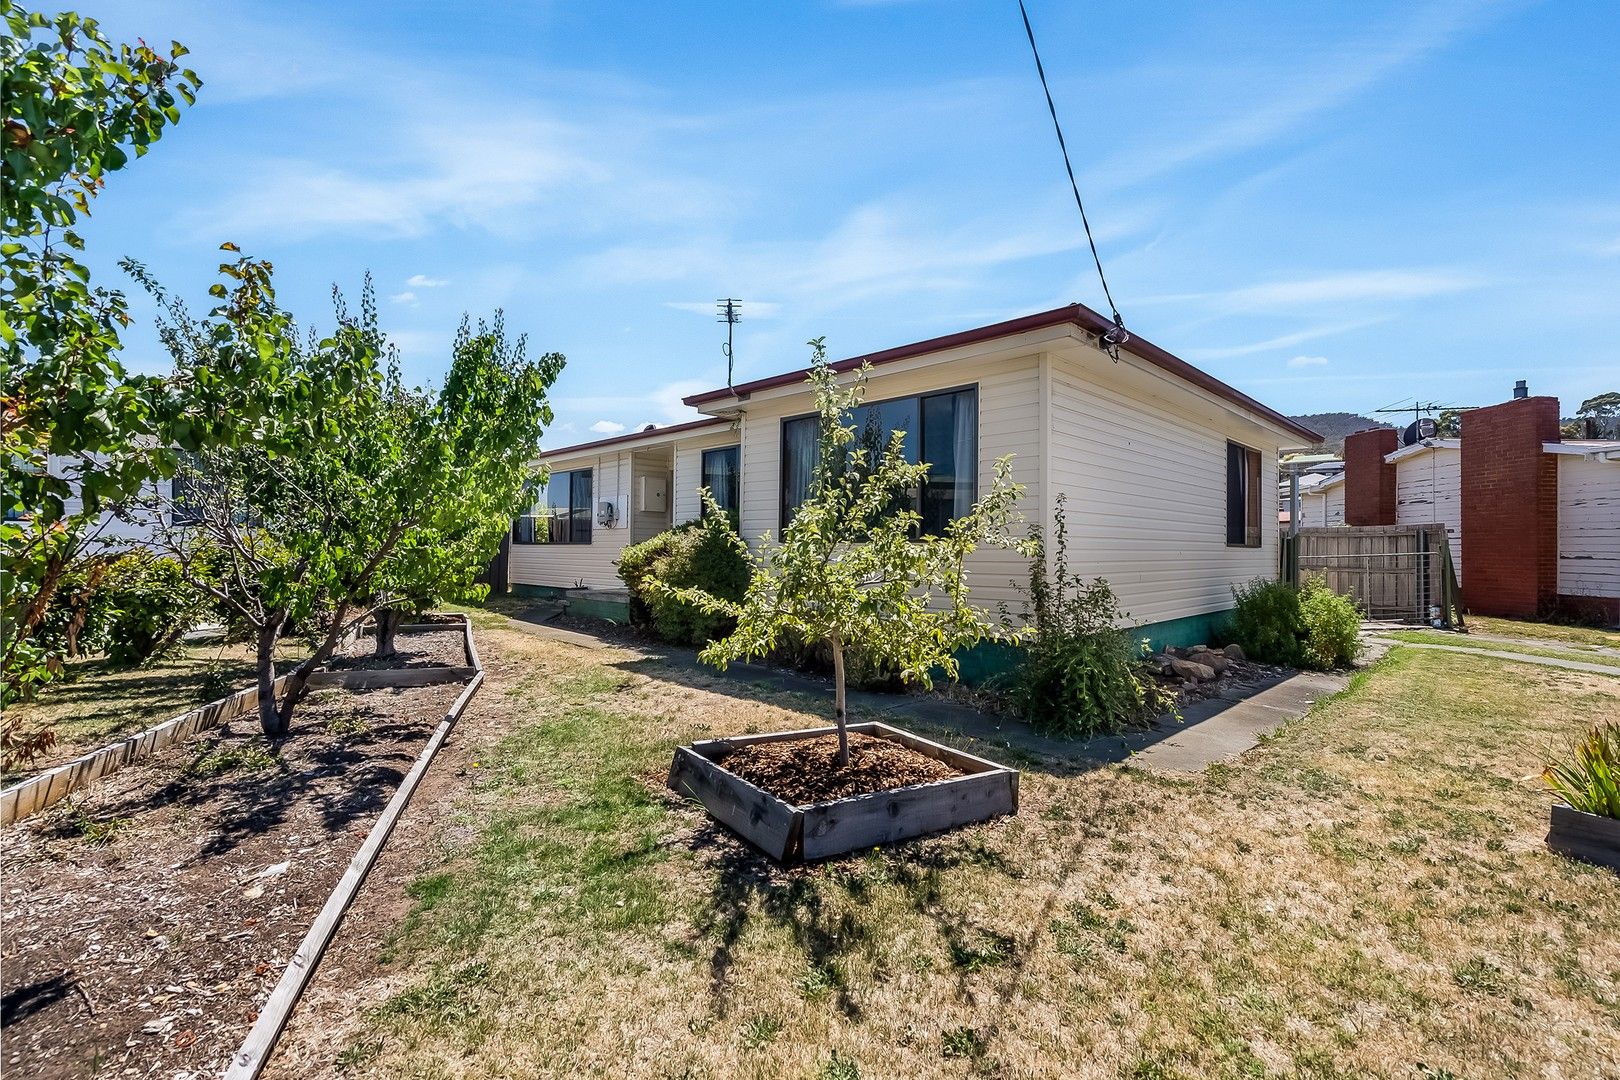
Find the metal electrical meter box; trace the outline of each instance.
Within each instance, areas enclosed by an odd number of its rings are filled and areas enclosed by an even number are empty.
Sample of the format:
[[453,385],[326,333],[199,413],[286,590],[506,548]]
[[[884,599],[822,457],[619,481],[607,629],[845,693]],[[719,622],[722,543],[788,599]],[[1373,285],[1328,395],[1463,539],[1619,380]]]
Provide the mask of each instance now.
[[668,480],[661,476],[642,475],[639,479],[638,502],[637,511],[652,513],[667,513],[669,506]]

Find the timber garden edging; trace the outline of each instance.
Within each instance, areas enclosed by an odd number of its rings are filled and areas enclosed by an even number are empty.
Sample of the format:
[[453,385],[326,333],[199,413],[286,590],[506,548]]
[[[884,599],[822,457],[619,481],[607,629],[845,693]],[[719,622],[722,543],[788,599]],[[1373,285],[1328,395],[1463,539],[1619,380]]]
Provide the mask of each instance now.
[[[73,791],[166,748],[258,709],[258,687],[249,687],[193,709],[24,780],[0,792],[0,827],[7,826],[53,805]],[[396,632],[446,631],[462,625],[471,666],[380,669],[354,669],[313,672],[306,682],[311,689],[336,686],[348,689],[369,689],[385,687],[413,687],[468,680],[479,671],[471,642],[470,623],[464,615],[461,622],[406,624]],[[279,693],[289,675],[283,674],[273,682],[274,692]]]
[[785,862],[825,858],[855,850],[898,841],[1017,813],[1019,772],[876,721],[848,724],[848,731],[887,739],[955,767],[966,774],[949,779],[802,806],[790,804],[723,768],[723,756],[738,747],[765,742],[808,739],[837,733],[830,727],[701,741],[677,748],[668,779],[669,788],[703,804],[710,814],[770,857]]
[[[222,1080],[255,1080],[263,1070],[319,962],[424,774],[485,678],[473,638],[470,617],[462,613],[460,620],[467,655],[473,675],[434,731],[423,750],[383,810],[310,927],[264,1006],[260,1009],[250,1032],[222,1074]],[[416,630],[442,630],[457,624],[434,623],[401,625],[396,632]]]

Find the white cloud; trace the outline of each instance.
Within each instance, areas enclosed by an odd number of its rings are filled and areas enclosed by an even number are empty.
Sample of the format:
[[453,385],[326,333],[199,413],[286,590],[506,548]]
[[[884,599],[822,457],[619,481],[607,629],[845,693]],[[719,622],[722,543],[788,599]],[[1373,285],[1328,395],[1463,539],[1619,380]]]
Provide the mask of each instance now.
[[417,301],[417,295],[413,292],[409,290],[390,295],[390,299],[392,303],[415,305]]
[[1291,368],[1299,368],[1325,366],[1330,362],[1325,356],[1299,355],[1291,358],[1287,361],[1287,366]]
[[1214,360],[1234,358],[1296,346],[1308,342],[1373,325],[1384,320],[1364,320],[1362,321],[1330,324],[1240,345],[1197,349],[1184,349],[1182,354],[1189,360]]
[[[1214,72],[1208,69],[1176,72],[1172,79],[1188,100],[1235,101],[1239,106],[1225,117],[1191,109],[1183,110],[1187,135],[1178,139],[1137,140],[1090,172],[1100,187],[1121,187],[1149,180],[1185,165],[1253,150],[1299,129],[1318,114],[1341,107],[1381,83],[1506,13],[1510,5],[1494,0],[1439,0],[1430,4],[1401,6],[1398,25],[1376,24],[1355,39],[1312,52],[1296,47],[1275,52],[1287,59],[1285,67],[1269,62],[1265,53],[1254,53],[1255,62],[1234,70],[1229,64]],[[1161,81],[1168,77],[1163,70],[1152,73]]]
[[590,426],[590,431],[605,435],[613,435],[624,431],[627,426],[621,423],[605,420],[598,420]]
[[1359,302],[1389,302],[1418,299],[1467,291],[1483,287],[1489,282],[1474,275],[1443,269],[1383,269],[1337,273],[1322,276],[1281,280],[1216,292],[1159,295],[1137,299],[1137,304],[1203,304],[1227,313],[1247,313],[1308,308],[1314,305],[1340,305]]
[[406,285],[416,288],[439,288],[448,284],[448,279],[434,278],[421,274],[416,274],[407,279]]

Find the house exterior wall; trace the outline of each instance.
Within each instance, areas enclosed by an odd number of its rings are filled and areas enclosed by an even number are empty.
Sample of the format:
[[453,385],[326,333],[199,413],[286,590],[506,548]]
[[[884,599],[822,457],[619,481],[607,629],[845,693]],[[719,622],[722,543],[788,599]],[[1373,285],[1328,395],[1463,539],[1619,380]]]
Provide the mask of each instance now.
[[1310,491],[1301,494],[1301,527],[1331,527],[1344,525],[1344,486],[1342,482],[1325,491]]
[[1438,446],[1396,461],[1396,524],[1442,524],[1446,530],[1452,559],[1459,581],[1463,581],[1462,542],[1462,453],[1460,449]]
[[1226,545],[1226,443],[1230,440],[1260,451],[1262,493],[1278,490],[1278,450],[1286,438],[1222,409],[1212,409],[1195,390],[1149,394],[1126,382],[1131,370],[1107,362],[1084,365],[1060,359],[1051,373],[1051,487],[1065,495],[1071,569],[1086,577],[1106,577],[1135,625],[1161,624],[1225,612],[1233,606],[1233,587],[1258,577],[1275,578],[1278,564],[1278,535],[1273,522],[1263,521],[1258,548]]
[[514,586],[574,587],[578,582],[595,589],[619,589],[624,586],[617,573],[616,562],[624,547],[631,543],[631,451],[609,450],[602,453],[546,460],[552,474],[579,468],[593,468],[593,504],[612,500],[619,511],[613,529],[595,523],[595,506],[592,510],[592,536],[590,544],[510,544],[509,577]]
[[669,447],[656,447],[626,453],[630,460],[631,482],[621,514],[629,519],[631,526],[631,543],[640,543],[666,530],[672,526],[673,490],[666,490],[666,507],[662,511],[642,509],[640,503],[641,484],[643,477],[654,479],[662,478],[666,485],[672,486],[671,477],[672,456]]
[[[956,387],[977,386],[979,422],[978,481],[980,494],[989,489],[997,457],[1011,454],[1013,479],[1027,487],[1018,509],[1031,521],[1040,520],[1041,364],[1039,352],[1007,360],[967,360],[903,370],[877,369],[870,377],[865,400],[876,401]],[[809,389],[801,392],[744,403],[741,425],[742,466],[741,535],[754,547],[764,533],[780,535],[782,420],[813,411]],[[970,586],[978,605],[993,611],[1000,602],[1022,605],[1021,584],[1027,580],[1027,564],[1021,556],[1002,550],[980,550],[969,559]],[[681,478],[682,490],[690,484]]]
[[1558,593],[1570,597],[1620,599],[1620,462],[1605,462],[1582,456],[1546,455],[1557,458],[1558,522]]
[[1535,617],[1556,602],[1558,567],[1558,456],[1543,452],[1543,443],[1559,441],[1559,401],[1551,397],[1526,397],[1462,414],[1462,553],[1469,574],[1462,585],[1466,609],[1479,614],[1513,617]]
[[[702,453],[706,450],[739,445],[740,433],[731,427],[705,432],[674,444],[674,473],[673,523],[679,524],[699,519],[701,511],[700,489],[702,481]],[[746,470],[738,486],[740,491],[746,489]]]

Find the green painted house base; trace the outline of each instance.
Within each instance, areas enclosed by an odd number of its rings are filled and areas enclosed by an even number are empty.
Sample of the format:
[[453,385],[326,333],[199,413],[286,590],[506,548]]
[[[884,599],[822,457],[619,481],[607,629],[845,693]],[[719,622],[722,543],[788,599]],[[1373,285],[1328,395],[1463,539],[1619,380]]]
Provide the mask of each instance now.
[[[1137,626],[1131,632],[1134,641],[1148,640],[1150,650],[1156,652],[1168,647],[1187,647],[1199,644],[1214,644],[1231,616],[1229,609]],[[1016,670],[1022,655],[1022,648],[996,642],[983,642],[957,654],[959,681],[970,687],[981,686]]]
[[516,596],[556,601],[565,604],[569,614],[599,619],[620,624],[628,624],[630,620],[630,609],[628,599],[619,599],[614,595],[593,595],[589,590],[530,584],[513,583],[510,587],[511,594]]

